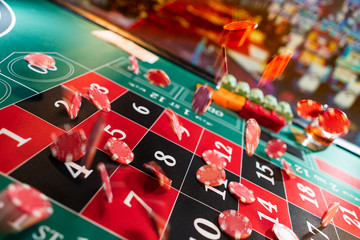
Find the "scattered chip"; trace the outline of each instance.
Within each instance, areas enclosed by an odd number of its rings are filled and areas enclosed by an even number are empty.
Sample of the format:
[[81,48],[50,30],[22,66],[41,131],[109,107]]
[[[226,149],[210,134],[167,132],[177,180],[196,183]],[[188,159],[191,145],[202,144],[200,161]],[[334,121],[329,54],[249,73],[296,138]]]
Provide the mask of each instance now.
[[278,240],[299,240],[299,239],[295,233],[289,228],[284,225],[279,223],[275,223],[272,228],[272,231]]
[[110,182],[106,168],[103,162],[99,162],[97,165],[97,169],[99,173],[103,184],[105,195],[106,198],[109,203],[111,203],[113,199],[113,196],[111,188]]
[[230,48],[237,48],[243,45],[252,31],[258,27],[258,25],[256,21],[250,20],[244,20],[240,21],[232,22],[223,26],[223,30],[221,33],[219,42],[220,44]]
[[70,101],[68,114],[69,116],[72,120],[76,118],[79,112],[81,105],[82,97],[81,93],[77,91],[77,92],[74,93],[72,99]]
[[291,179],[295,179],[296,177],[295,172],[289,163],[283,158],[282,157],[281,162],[284,168],[285,172],[290,178]]
[[115,137],[110,137],[112,138],[109,138],[106,144],[106,145],[108,149],[112,155],[111,158],[115,161],[125,164],[129,164],[133,161],[134,157],[134,155],[132,151],[128,145],[126,143],[119,139]]
[[319,114],[323,112],[324,111],[324,107],[319,103],[313,100],[307,99],[303,99],[305,100],[298,101],[296,106],[296,110],[299,116],[309,120],[312,120],[319,116]]
[[334,203],[329,206],[329,207],[325,212],[322,218],[321,223],[322,226],[325,227],[332,221],[336,214],[339,208],[340,204],[339,202],[334,202]]
[[157,69],[149,69],[145,75],[144,75],[147,80],[151,83],[158,86],[165,87],[169,86],[171,83],[171,81],[169,77],[163,70]]
[[202,153],[202,157],[207,164],[210,165],[214,166],[220,169],[224,169],[225,168],[227,164],[227,160],[224,158],[217,152],[213,150],[207,150]]
[[182,125],[177,114],[175,114],[172,110],[168,109],[166,109],[165,114],[169,117],[170,123],[171,126],[173,131],[177,137],[180,142],[182,139],[182,131],[181,127]]
[[131,55],[129,56],[130,64],[131,65],[128,69],[134,73],[134,74],[138,75],[140,71],[139,72],[139,67],[138,62],[135,55]]
[[259,125],[255,119],[251,118],[247,120],[245,127],[245,148],[248,155],[248,156],[252,156],[254,153],[258,145],[261,133],[261,129]]
[[92,85],[88,91],[88,94],[91,101],[98,109],[103,111],[106,112],[110,112],[111,108],[109,99],[108,98],[107,94],[105,94],[97,87],[93,85],[93,87]]
[[196,176],[197,180],[207,186],[218,186],[222,184],[225,180],[226,178],[226,174],[224,169],[220,169],[214,166],[210,165],[204,165],[199,168],[196,174]]
[[273,81],[274,80],[282,74],[284,70],[291,58],[293,54],[293,50],[287,49],[284,53],[275,56],[270,60],[266,66],[261,78],[258,84],[258,86],[262,86],[269,82]]
[[244,239],[250,236],[252,232],[252,225],[248,217],[234,210],[225,210],[219,215],[218,220],[219,225],[221,230],[230,236],[235,239]]
[[318,119],[320,128],[325,131],[332,134],[345,134],[348,132],[349,128],[349,122],[347,117],[345,113],[337,109],[333,108],[330,108],[321,113]]
[[168,190],[171,188],[172,180],[171,180],[168,178],[166,176],[163,170],[160,165],[153,161],[149,161],[151,162],[145,163],[142,165],[153,173],[154,173],[156,177],[157,177],[159,181],[159,185],[167,190]]
[[238,198],[241,202],[246,203],[252,203],[255,201],[255,197],[253,192],[254,191],[250,190],[242,184],[234,181],[231,181],[228,186],[230,192]]
[[50,149],[53,157],[60,161],[65,162],[75,161],[79,159],[84,156],[86,149],[87,140],[85,135],[84,133],[76,132],[69,132],[61,135],[56,138],[54,142],[50,145]]
[[205,113],[211,102],[212,95],[211,92],[208,87],[204,86],[200,86],[195,92],[192,99],[191,106],[194,113],[198,115]]
[[45,69],[54,69],[55,67],[55,61],[51,56],[41,53],[31,53],[27,55],[24,58],[29,64],[38,68]]
[[286,153],[287,146],[282,140],[278,139],[273,139],[268,141],[265,147],[265,152],[268,157],[273,158],[278,158],[284,155],[285,151]]
[[8,232],[17,232],[25,229],[51,216],[53,212],[53,208],[50,202],[46,196],[36,189],[26,184],[20,183],[10,183],[7,187],[0,195],[0,200],[2,204],[7,209],[2,211],[2,220],[0,223],[0,228]]

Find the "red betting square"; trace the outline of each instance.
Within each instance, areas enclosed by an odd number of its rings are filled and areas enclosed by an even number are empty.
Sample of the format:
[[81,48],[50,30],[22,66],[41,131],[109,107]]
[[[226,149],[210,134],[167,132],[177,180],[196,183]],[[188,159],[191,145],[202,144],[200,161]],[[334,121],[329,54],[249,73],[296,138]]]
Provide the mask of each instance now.
[[179,119],[183,126],[182,139],[183,140],[179,141],[175,133],[174,133],[170,124],[170,120],[165,111],[163,113],[151,129],[154,132],[178,144],[192,152],[194,152],[197,145],[202,132],[203,128],[188,120],[178,115]]
[[88,96],[87,92],[91,85],[93,85],[97,87],[99,87],[102,92],[107,94],[110,101],[111,102],[127,91],[127,89],[119,85],[108,79],[97,73],[93,72],[89,72],[63,84],[65,86],[71,89],[80,91],[83,96],[87,98],[88,98]]
[[159,186],[159,182],[154,178],[130,166],[122,165],[110,178],[114,198],[112,203],[108,203],[105,199],[103,189],[96,195],[82,213],[85,216],[113,231],[128,239],[160,239],[153,226],[149,215],[145,208],[149,208],[163,220],[160,226],[164,228],[176,199],[178,192],[173,188],[167,191]]
[[140,125],[112,111],[108,113],[106,113],[99,111],[88,119],[86,120],[75,128],[74,131],[80,131],[81,128],[85,133],[88,138],[96,119],[97,120],[102,113],[105,116],[104,127],[101,138],[97,147],[102,150],[105,150],[105,146],[108,139],[112,137],[118,138],[125,142],[132,150],[146,133],[148,130]]
[[228,161],[226,169],[238,175],[240,175],[241,170],[242,148],[239,146],[207,130],[204,131],[199,144],[196,150],[196,155],[202,156],[202,153],[207,150],[213,150],[218,152]]
[[287,201],[264,189],[242,178],[241,183],[251,190],[253,190],[256,199],[254,203],[249,204],[245,204],[239,203],[239,211],[248,217],[252,223],[253,229],[266,236],[273,239],[273,235],[271,229],[275,222],[278,222],[285,225],[291,229],[291,225],[289,211]]
[[286,193],[288,201],[300,207],[321,218],[324,212],[327,208],[326,204],[323,197],[322,193],[319,187],[299,177],[294,178],[296,179],[284,178]]
[[336,226],[337,226],[351,233],[359,238],[360,238],[360,211],[359,207],[356,206],[330,193],[325,190],[323,190],[324,196],[329,207],[332,203],[336,202],[340,202],[340,206],[338,211],[333,220]]
[[16,106],[12,105],[0,110],[0,165],[0,171],[7,173],[53,142],[52,135],[55,137],[65,132],[30,113]]

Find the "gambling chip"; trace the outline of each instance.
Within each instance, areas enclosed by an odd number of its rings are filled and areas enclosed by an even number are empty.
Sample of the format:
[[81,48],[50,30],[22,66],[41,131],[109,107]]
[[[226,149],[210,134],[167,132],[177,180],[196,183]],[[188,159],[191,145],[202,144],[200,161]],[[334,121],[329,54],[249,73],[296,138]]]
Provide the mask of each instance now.
[[223,26],[223,30],[220,36],[219,44],[220,42],[220,44],[230,48],[237,48],[243,45],[248,37],[252,31],[258,27],[258,26],[257,22],[250,20],[244,20],[240,21],[232,22]]
[[212,94],[208,87],[204,86],[200,86],[195,92],[192,99],[191,106],[194,113],[198,115],[205,113],[211,102]]
[[55,67],[55,61],[51,56],[41,53],[31,53],[27,55],[24,58],[29,64],[38,68],[45,69],[54,69]]
[[171,127],[173,131],[177,137],[180,142],[182,139],[182,131],[181,127],[182,125],[177,114],[175,114],[172,110],[168,109],[165,112],[165,113],[169,118]]
[[[6,221],[1,221],[0,226],[1,229],[5,229],[9,232],[17,232],[25,229],[51,216],[53,212],[53,208],[50,202],[46,196],[36,189],[26,184],[20,183],[10,183],[5,190],[0,193],[0,200],[6,207],[6,211],[2,213],[2,219]],[[21,217],[21,221],[15,221],[20,215]]]
[[234,210],[225,210],[219,215],[218,219],[218,223],[220,227],[221,230],[230,236],[235,239],[244,239],[250,236],[252,232],[252,225],[249,219],[244,215]]
[[207,150],[203,152],[202,155],[203,160],[209,165],[215,166],[216,167],[220,169],[224,169],[225,168],[227,164],[227,160],[220,155],[219,153],[212,150]]
[[196,176],[197,180],[207,186],[218,186],[222,184],[225,180],[226,178],[226,174],[224,169],[220,169],[214,166],[210,165],[204,165],[199,168],[196,174]]
[[298,114],[298,115],[306,119],[311,120],[312,120],[319,116],[319,114],[323,112],[324,110],[323,106],[319,103],[313,100],[307,99],[305,99],[298,102],[297,101],[296,110]]
[[295,172],[289,163],[283,158],[282,158],[281,162],[284,168],[285,172],[290,178],[291,179],[295,179],[296,177]]
[[82,96],[80,92],[75,92],[71,100],[70,101],[68,113],[69,116],[72,120],[76,118],[79,112],[81,106]]
[[106,144],[106,145],[108,149],[112,155],[111,157],[114,161],[119,162],[125,164],[129,164],[133,161],[134,157],[134,155],[132,151],[128,145],[124,142],[117,138],[113,137],[111,138],[109,138]]
[[138,62],[135,56],[136,55],[130,55],[129,58],[131,67],[130,65],[129,70],[133,72],[134,74],[138,75],[140,71],[139,72],[139,67]]
[[278,158],[284,155],[285,151],[286,153],[287,146],[282,140],[278,139],[273,139],[268,141],[265,147],[265,152],[268,157],[273,158]]
[[259,125],[255,119],[251,118],[247,120],[245,127],[245,148],[248,155],[248,156],[252,156],[254,153],[258,145],[261,133],[261,129]]
[[272,231],[278,240],[299,240],[299,239],[295,233],[289,228],[284,225],[279,223],[275,223],[272,228]]
[[250,190],[242,184],[234,181],[231,181],[228,186],[230,193],[231,193],[237,197],[241,202],[246,203],[251,203],[255,201],[255,197],[253,192],[254,191]]
[[105,196],[108,202],[111,203],[113,199],[113,196],[110,183],[108,174],[105,167],[104,163],[100,162],[97,165],[97,169],[100,175],[102,183],[104,188]]
[[98,88],[92,85],[88,91],[88,94],[91,101],[98,109],[103,111],[106,112],[110,112],[111,108],[109,99],[108,98],[107,94],[105,94]]
[[54,142],[50,145],[50,149],[53,157],[60,161],[65,162],[75,161],[79,159],[84,156],[86,148],[87,141],[86,137],[84,133],[76,132],[69,132],[61,135],[56,138]]
[[171,83],[171,81],[169,77],[163,70],[157,69],[149,69],[145,75],[144,75],[147,80],[151,83],[158,86],[165,87],[169,86]]
[[334,108],[330,108],[328,109],[322,113],[320,115],[318,119],[320,128],[321,128],[325,131],[332,134],[345,134],[348,132],[349,128],[349,122],[347,117],[346,114],[339,110]]
[[334,202],[334,203],[329,206],[329,207],[325,212],[322,218],[321,223],[322,226],[325,227],[332,221],[336,214],[339,208],[340,204],[339,202]]
[[153,173],[154,173],[157,178],[159,181],[159,185],[167,190],[168,190],[171,188],[172,180],[171,180],[168,178],[166,176],[163,170],[160,165],[153,161],[149,161],[151,162],[145,163],[142,165]]

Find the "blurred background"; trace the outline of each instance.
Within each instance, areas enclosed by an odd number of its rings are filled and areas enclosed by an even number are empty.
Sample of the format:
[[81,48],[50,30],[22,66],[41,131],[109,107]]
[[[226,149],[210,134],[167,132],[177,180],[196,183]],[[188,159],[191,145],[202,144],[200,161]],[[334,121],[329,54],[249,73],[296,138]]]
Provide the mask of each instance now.
[[158,50],[169,58],[191,69],[212,81],[217,70],[215,65],[220,49],[218,42],[223,25],[237,20],[254,19],[260,24],[244,45],[236,49],[228,49],[229,73],[233,74],[238,80],[247,81],[251,87],[256,87],[265,66],[269,59],[284,48],[294,49],[294,55],[283,73],[277,80],[262,87],[264,94],[273,94],[279,99],[290,103],[296,116],[295,106],[297,101],[308,98],[344,111],[350,120],[350,132],[343,138],[360,147],[360,0],[170,0],[63,0],[57,2],[79,9],[87,15],[94,15],[101,25],[105,22],[115,25],[129,33],[137,39]]

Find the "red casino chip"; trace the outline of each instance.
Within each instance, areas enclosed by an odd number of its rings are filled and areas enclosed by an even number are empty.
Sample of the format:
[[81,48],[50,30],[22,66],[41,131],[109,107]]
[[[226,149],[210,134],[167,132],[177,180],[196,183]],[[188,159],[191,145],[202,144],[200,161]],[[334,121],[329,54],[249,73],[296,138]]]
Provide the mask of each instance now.
[[248,156],[252,156],[254,153],[258,145],[261,133],[261,129],[259,125],[255,119],[251,118],[247,120],[245,128],[245,148],[248,155]]
[[171,127],[173,131],[177,137],[180,142],[182,139],[182,125],[177,114],[175,114],[172,110],[168,109],[166,109],[165,113],[169,118]]
[[113,196],[110,183],[109,177],[105,166],[104,163],[100,162],[97,165],[97,169],[100,175],[102,183],[104,188],[105,196],[108,202],[111,203],[113,199]]
[[312,120],[319,116],[324,110],[323,106],[319,103],[313,100],[307,99],[306,99],[298,102],[297,101],[296,110],[298,114],[298,115],[306,119]]
[[281,162],[284,168],[285,172],[291,179],[295,179],[296,177],[295,172],[289,163],[283,158],[282,158]]
[[142,165],[153,173],[154,173],[157,178],[159,181],[159,185],[167,190],[168,190],[171,188],[172,180],[171,180],[168,178],[166,176],[163,170],[160,165],[153,161],[149,161],[151,162],[145,163]]
[[284,155],[285,151],[286,153],[287,146],[282,140],[278,139],[273,139],[268,141],[265,147],[265,152],[268,157],[273,158],[278,158]]
[[330,108],[328,109],[322,113],[320,115],[318,119],[320,128],[321,128],[325,131],[332,134],[345,134],[348,132],[349,128],[349,122],[347,117],[346,114],[339,110],[334,108]]
[[117,138],[113,137],[111,138],[109,138],[106,144],[106,145],[112,156],[111,156],[114,161],[119,162],[123,164],[129,164],[133,161],[134,157],[134,155],[132,151],[128,145],[124,142]]
[[145,75],[145,78],[151,83],[158,86],[165,87],[169,86],[171,83],[171,81],[169,77],[163,70],[157,69],[149,69]]
[[86,137],[84,133],[76,132],[69,132],[61,135],[56,138],[54,142],[50,145],[50,149],[53,157],[60,161],[65,162],[75,161],[79,159],[84,156],[86,148],[87,141]]
[[214,166],[210,165],[205,165],[201,167],[200,167],[197,172],[196,175],[197,180],[207,186],[218,186],[222,184],[226,179],[226,174],[224,169],[220,169]]
[[68,113],[69,116],[72,120],[76,118],[79,112],[81,106],[82,96],[80,92],[75,92],[71,100],[70,101]]
[[279,223],[275,223],[272,228],[272,231],[278,240],[299,240],[299,239],[295,233],[289,228],[284,225]]
[[53,69],[55,66],[55,61],[51,56],[41,53],[31,53],[27,55],[23,58],[31,65],[39,68],[46,69]]
[[220,169],[224,169],[226,167],[227,163],[226,159],[222,157],[219,153],[212,150],[207,150],[203,152],[202,155],[203,160],[209,165],[211,165],[216,167]]
[[138,62],[135,56],[136,55],[130,55],[129,58],[131,67],[130,65],[129,70],[131,70],[134,74],[138,75],[139,73],[139,67]]
[[253,191],[249,189],[242,184],[234,181],[233,181],[229,183],[228,187],[230,192],[238,198],[241,202],[246,203],[251,203],[255,201],[255,197]]
[[329,206],[329,207],[325,212],[322,218],[321,223],[322,226],[325,227],[332,221],[336,214],[339,208],[340,204],[339,202],[334,202],[334,203]]
[[230,236],[235,239],[244,239],[250,236],[252,232],[252,225],[248,217],[234,210],[225,210],[219,215],[218,219],[218,223],[220,227],[221,230]]
[[89,90],[88,89],[88,94],[91,101],[98,109],[103,111],[106,112],[110,112],[111,108],[109,99],[108,98],[107,94],[104,94],[100,89],[95,86],[91,86]]
[[194,113],[198,115],[205,113],[211,102],[212,94],[208,87],[204,86],[200,86],[195,92],[192,99],[191,106]]

